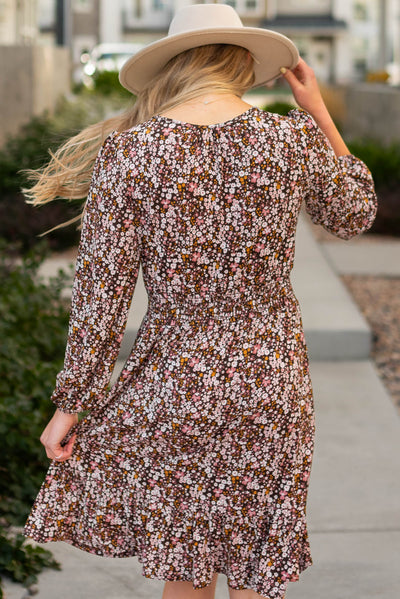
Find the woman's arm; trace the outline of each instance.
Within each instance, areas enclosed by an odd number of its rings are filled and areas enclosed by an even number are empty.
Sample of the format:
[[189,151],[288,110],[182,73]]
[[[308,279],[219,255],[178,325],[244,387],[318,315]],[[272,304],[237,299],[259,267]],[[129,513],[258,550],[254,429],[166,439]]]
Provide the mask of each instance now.
[[292,71],[282,68],[281,71],[291,88],[296,102],[313,117],[317,124],[329,140],[336,155],[337,156],[347,155],[351,154],[335,125],[327,109],[322,97],[313,69],[301,58],[299,63]]
[[118,354],[138,274],[140,257],[139,242],[137,234],[138,214],[131,197],[132,178],[135,169],[130,156],[131,140],[122,134],[113,134],[105,141],[96,161],[86,205],[73,287],[68,339],[63,370],[58,374],[56,386],[51,398],[58,408],[42,434],[41,441],[45,447],[48,457],[62,462],[71,456],[75,435],[62,447],[61,442],[78,420],[77,413],[89,410],[99,410],[107,400],[107,389]]
[[295,98],[302,109],[290,111],[287,117],[292,124],[297,138],[297,157],[304,169],[304,201],[306,210],[315,224],[319,224],[334,235],[343,239],[349,239],[368,230],[374,221],[377,210],[377,199],[372,176],[367,166],[350,152],[333,122],[324,103],[314,74],[311,68],[301,59],[297,67],[292,71],[285,71],[284,75],[291,87]]

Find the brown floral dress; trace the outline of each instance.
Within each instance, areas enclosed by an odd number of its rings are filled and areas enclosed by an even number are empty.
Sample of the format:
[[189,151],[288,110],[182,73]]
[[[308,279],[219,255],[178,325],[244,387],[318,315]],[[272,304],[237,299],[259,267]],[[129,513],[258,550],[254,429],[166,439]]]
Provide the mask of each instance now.
[[[110,134],[98,155],[89,192],[74,281],[71,316],[64,368],[59,374],[52,399],[63,412],[90,411],[77,426],[77,440],[72,458],[64,463],[52,462],[25,527],[25,534],[39,542],[61,540],[98,555],[118,557],[138,556],[144,577],[192,581],[194,589],[209,585],[214,572],[225,573],[232,589],[249,588],[270,599],[283,598],[288,581],[298,580],[299,573],[311,564],[305,515],[307,490],[313,451],[314,425],[312,392],[299,305],[290,283],[297,220],[302,201],[313,220],[345,240],[366,230],[373,222],[377,206],[372,177],[366,166],[352,155],[337,158],[327,140],[308,113],[297,109],[285,117],[252,108],[221,125],[201,126],[157,116],[125,132]],[[141,262],[150,303],[131,352],[116,383],[108,390]]]

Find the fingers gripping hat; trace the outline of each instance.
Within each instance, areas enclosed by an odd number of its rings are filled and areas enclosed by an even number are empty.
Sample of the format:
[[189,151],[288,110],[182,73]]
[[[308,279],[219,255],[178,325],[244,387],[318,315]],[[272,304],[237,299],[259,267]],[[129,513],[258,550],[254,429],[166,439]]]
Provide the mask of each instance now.
[[279,33],[260,28],[250,27],[244,27],[237,13],[231,6],[222,4],[197,4],[184,7],[177,12],[171,22],[167,36],[147,46],[130,58],[123,66],[119,75],[120,83],[127,89],[137,95],[158,74],[171,58],[182,52],[192,48],[210,44],[231,44],[246,48],[251,54],[254,60],[255,81],[253,87],[260,86],[280,76],[280,67],[291,69],[296,66],[299,60],[299,55],[296,47],[290,39]]

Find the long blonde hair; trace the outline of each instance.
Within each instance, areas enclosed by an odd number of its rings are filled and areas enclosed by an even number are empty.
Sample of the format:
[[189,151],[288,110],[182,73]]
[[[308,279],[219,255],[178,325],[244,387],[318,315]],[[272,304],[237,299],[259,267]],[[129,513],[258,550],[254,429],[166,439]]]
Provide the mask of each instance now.
[[[99,150],[107,136],[113,131],[124,131],[148,119],[181,103],[193,99],[211,89],[221,93],[232,93],[240,97],[251,87],[254,81],[253,61],[248,51],[242,47],[224,44],[212,44],[191,49],[181,53],[170,60],[158,76],[151,81],[137,98],[135,104],[122,114],[89,126],[68,140],[54,153],[50,152],[51,158],[48,164],[39,170],[26,170],[27,178],[35,184],[29,189],[22,189],[29,204],[41,205],[58,198],[73,200],[86,198],[88,192],[94,163]],[[63,226],[82,219],[81,215],[59,226]]]

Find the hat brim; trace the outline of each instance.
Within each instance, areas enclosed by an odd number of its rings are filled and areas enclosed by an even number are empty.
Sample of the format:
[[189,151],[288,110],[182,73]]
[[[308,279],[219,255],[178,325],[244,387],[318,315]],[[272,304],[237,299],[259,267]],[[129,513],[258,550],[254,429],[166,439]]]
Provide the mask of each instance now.
[[161,70],[171,58],[188,49],[210,44],[231,44],[246,48],[253,55],[255,79],[253,87],[257,87],[272,81],[280,76],[281,67],[292,69],[298,64],[299,58],[298,50],[290,39],[279,33],[259,28],[245,27],[241,28],[212,28],[205,30],[196,30],[166,37],[147,46],[129,59],[123,66],[119,74],[119,80],[122,86],[135,94],[140,93],[145,87]]

